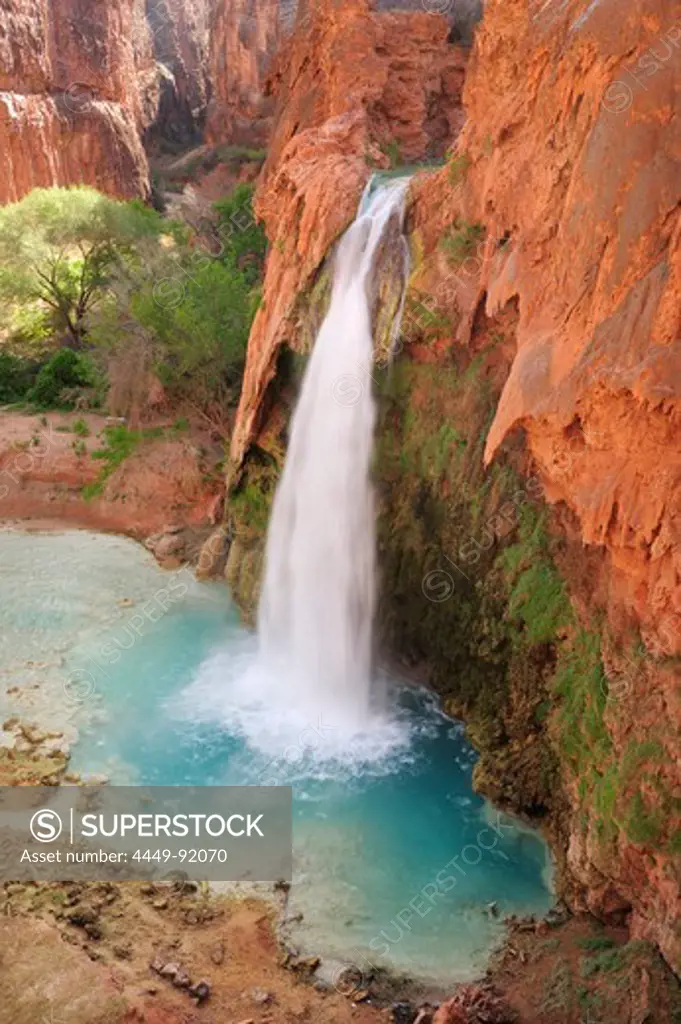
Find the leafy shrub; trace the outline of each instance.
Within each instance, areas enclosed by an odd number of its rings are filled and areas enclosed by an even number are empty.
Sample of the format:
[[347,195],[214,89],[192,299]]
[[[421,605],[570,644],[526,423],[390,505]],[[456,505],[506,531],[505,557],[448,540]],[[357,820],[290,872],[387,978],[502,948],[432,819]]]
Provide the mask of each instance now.
[[8,345],[13,353],[29,360],[33,359],[37,361],[49,352],[51,339],[60,328],[59,320],[54,311],[46,308],[39,302],[25,305],[7,307],[3,319],[7,333]]
[[226,436],[230,408],[234,405],[240,387],[249,332],[260,298],[259,285],[267,242],[261,227],[256,224],[251,210],[252,187],[240,185],[228,199],[219,204],[221,249],[217,255],[187,245],[176,237],[174,245],[150,247],[121,267],[104,300],[88,321],[89,338],[108,353],[112,391],[124,401],[113,401],[121,414],[129,415],[144,402],[140,395],[133,401],[134,384],[144,390],[151,373],[161,382],[170,403],[189,406],[218,432]]
[[75,403],[64,396],[64,391],[96,386],[96,374],[91,360],[86,356],[69,349],[61,349],[40,369],[34,386],[28,393],[27,398],[41,408],[71,408]]
[[262,225],[256,221],[252,205],[254,186],[246,183],[240,183],[229,196],[213,205],[218,214],[218,226],[217,230],[221,245],[219,258],[224,265],[241,273],[247,285],[251,287],[259,283],[262,278],[267,247],[267,240]]
[[71,429],[73,433],[80,437],[84,438],[90,436],[90,431],[86,422],[81,418],[73,422]]
[[0,208],[0,297],[11,311],[15,308],[32,309],[39,315],[49,315],[58,329],[68,334],[74,347],[81,348],[84,338],[86,317],[107,284],[112,269],[144,238],[158,237],[162,229],[162,221],[158,214],[138,201],[125,202],[114,200],[89,187],[80,186],[69,188],[35,189],[18,202]]
[[0,403],[9,403],[24,400],[33,385],[39,368],[39,364],[22,358],[9,352],[0,351]]
[[[69,344],[34,369],[5,354],[0,359],[0,401],[29,400],[40,408],[79,408],[101,405],[105,386],[115,407],[139,420],[160,378],[170,401],[189,404],[221,432],[226,432],[229,414],[238,393],[250,327],[257,308],[267,240],[252,211],[253,186],[243,184],[217,206],[220,250],[217,255],[190,245],[190,231],[136,202],[117,202],[89,188],[38,189],[0,211],[0,312],[5,317],[0,327],[9,338],[21,334],[28,350],[44,357],[46,335]],[[107,380],[99,366],[107,366]]]

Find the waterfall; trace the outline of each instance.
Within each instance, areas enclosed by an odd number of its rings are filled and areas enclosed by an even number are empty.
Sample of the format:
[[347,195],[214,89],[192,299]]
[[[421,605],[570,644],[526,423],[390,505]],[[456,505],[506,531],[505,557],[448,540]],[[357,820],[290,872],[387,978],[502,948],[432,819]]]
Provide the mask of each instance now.
[[336,251],[330,305],[310,356],[292,422],[286,461],[274,501],[267,540],[264,585],[258,613],[259,659],[261,667],[283,687],[287,700],[308,715],[323,714],[336,723],[357,729],[366,723],[371,703],[372,634],[375,600],[375,515],[370,473],[376,410],[372,389],[373,350],[371,284],[374,261],[391,219],[397,218],[401,232],[407,181],[398,179],[367,188],[355,220],[340,241]]

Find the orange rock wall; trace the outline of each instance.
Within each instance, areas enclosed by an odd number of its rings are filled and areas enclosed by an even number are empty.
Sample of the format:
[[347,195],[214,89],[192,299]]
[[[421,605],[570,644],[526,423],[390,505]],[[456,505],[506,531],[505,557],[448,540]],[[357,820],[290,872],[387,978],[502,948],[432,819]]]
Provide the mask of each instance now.
[[253,148],[265,145],[271,124],[272,106],[265,94],[267,73],[287,23],[286,12],[276,0],[221,0],[213,15],[210,40],[210,74],[213,90],[206,129],[207,140],[213,143],[226,142],[248,145]]
[[[460,144],[472,162],[462,195],[465,216],[486,226],[487,243],[482,280],[489,314],[515,295],[519,306],[517,352],[488,437],[486,457],[492,459],[504,437],[518,425],[524,428],[550,501],[566,511],[583,544],[605,552],[603,578],[594,582],[594,601],[607,612],[608,632],[624,641],[640,632],[652,660],[637,668],[614,658],[609,670],[625,684],[606,712],[606,724],[620,756],[633,743],[656,739],[665,751],[656,770],[659,787],[678,805],[681,792],[681,677],[670,658],[681,654],[681,120],[681,2],[635,0],[624,9],[614,0],[542,4],[518,0],[489,0],[466,87],[468,122]],[[679,856],[621,841],[615,857],[604,854],[592,821],[585,833],[575,828],[569,851],[570,866],[589,888],[588,904],[602,910],[616,895],[633,906],[633,933],[657,941],[673,965],[681,965]],[[647,798],[668,818],[670,810],[650,787]]]
[[265,223],[270,242],[263,301],[252,330],[242,396],[232,444],[232,457],[238,465],[256,431],[264,393],[274,374],[278,350],[284,341],[296,346],[295,309],[299,293],[308,287],[331,245],[354,216],[361,193],[373,167],[389,167],[388,148],[396,143],[404,160],[413,161],[443,153],[461,125],[460,99],[466,58],[460,49],[447,43],[449,28],[444,18],[423,13],[372,13],[366,0],[347,0],[343,5],[325,0],[300,22],[294,35],[283,45],[273,69],[269,87],[278,104],[277,118],[256,199],[256,210]]
[[[447,170],[415,182],[413,218],[425,252],[419,285],[462,314],[453,344],[466,346],[481,312],[493,317],[511,301],[519,311],[512,366],[487,438],[486,459],[492,461],[506,437],[521,427],[549,503],[554,505],[572,554],[562,569],[586,626],[601,630],[609,694],[603,717],[612,748],[610,763],[597,765],[596,772],[631,770],[632,750],[656,750],[641,789],[651,818],[678,840],[681,817],[681,675],[675,660],[681,652],[681,170],[681,3],[633,2],[624,17],[616,0],[535,3],[530,0],[488,0],[469,68],[464,94],[467,119],[457,150],[461,181],[455,188]],[[567,863],[584,891],[577,905],[600,914],[628,912],[633,935],[656,941],[672,966],[681,967],[681,859],[675,847],[633,838],[622,814],[630,794],[606,815],[616,826],[616,845],[604,844],[597,812],[584,807],[580,787],[594,782],[564,774],[572,809]],[[484,239],[457,269],[448,268],[438,241],[464,224],[482,226]],[[646,656],[630,653],[642,638]]]
[[153,115],[155,104],[155,64],[142,0],[70,0],[57,4],[44,0],[6,0],[0,11],[0,146],[6,159],[0,186],[0,202],[14,201],[34,187],[86,182],[116,195],[129,196],[146,194],[149,185],[147,163],[139,135]]
[[[471,160],[465,193],[465,215],[487,227],[489,259],[483,277],[489,313],[516,294],[520,309],[517,354],[488,438],[487,455],[491,459],[504,436],[517,425],[524,426],[554,502],[565,502],[579,520],[583,542],[607,547],[622,611],[653,641],[671,616],[681,625],[681,126],[681,2],[635,0],[623,18],[616,0],[540,5],[521,0],[491,0],[479,35],[466,92],[468,122],[460,144]],[[680,627],[668,653],[681,654]]]

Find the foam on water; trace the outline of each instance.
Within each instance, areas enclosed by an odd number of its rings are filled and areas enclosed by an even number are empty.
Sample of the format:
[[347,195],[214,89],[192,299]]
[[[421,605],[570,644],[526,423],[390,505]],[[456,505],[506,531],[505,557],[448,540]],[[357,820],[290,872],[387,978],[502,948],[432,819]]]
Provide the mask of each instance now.
[[[408,761],[417,724],[395,708],[388,710],[384,706],[369,708],[361,724],[326,709],[310,715],[310,708],[292,702],[289,694],[262,662],[255,637],[245,636],[222,647],[201,665],[194,681],[168,709],[177,717],[198,723],[221,722],[247,743],[252,761],[251,770],[257,772],[254,762],[266,758],[268,766],[268,778],[279,784],[289,784],[301,777],[350,779],[359,774],[383,774],[397,770]],[[377,680],[377,689],[384,690],[386,680]]]

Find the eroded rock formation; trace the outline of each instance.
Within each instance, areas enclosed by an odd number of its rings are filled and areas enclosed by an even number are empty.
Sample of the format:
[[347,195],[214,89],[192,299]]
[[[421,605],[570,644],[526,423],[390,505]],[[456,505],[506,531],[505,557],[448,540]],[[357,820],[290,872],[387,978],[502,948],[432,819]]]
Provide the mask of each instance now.
[[145,195],[148,190],[148,167],[139,136],[155,112],[156,71],[142,0],[70,0],[59,5],[43,0],[3,0],[0,10],[0,146],[6,159],[0,189],[0,202],[16,200],[33,187],[88,182],[110,193],[123,196]]
[[280,110],[255,202],[272,244],[268,260],[263,302],[251,335],[244,387],[232,448],[233,460],[240,462],[254,433],[261,401],[273,375],[279,348],[285,340],[296,346],[296,306],[300,293],[307,288],[333,241],[352,218],[372,168],[389,168],[392,160],[416,161],[441,156],[461,125],[460,99],[465,63],[465,53],[447,42],[449,27],[444,18],[423,13],[372,13],[366,0],[353,0],[341,6],[326,0],[305,18],[279,52],[270,87],[279,102]]
[[214,12],[210,42],[210,75],[214,90],[207,123],[207,139],[213,143],[228,142],[257,148],[266,142],[271,125],[272,103],[266,92],[266,80],[269,67],[283,36],[294,20],[296,4],[269,0],[223,0]]
[[185,145],[200,141],[210,93],[208,60],[209,52],[209,25],[213,6],[211,0],[146,0],[146,14],[153,40],[153,51],[159,64],[160,94],[158,106],[150,134],[153,141],[166,140],[177,145]]
[[[572,760],[562,748],[562,775],[571,806],[566,852],[569,869],[584,889],[574,902],[598,913],[628,915],[633,934],[657,941],[673,966],[681,965],[679,831],[681,686],[674,660],[681,649],[679,514],[681,491],[681,239],[678,106],[680,90],[681,5],[639,3],[621,20],[613,2],[553,4],[489,1],[477,39],[465,90],[467,122],[451,165],[434,180],[417,181],[414,214],[426,252],[419,283],[458,324],[454,342],[469,345],[480,317],[495,318],[510,303],[519,311],[510,369],[487,439],[486,461],[494,460],[505,439],[522,427],[547,501],[556,507],[569,552],[561,568],[583,621],[601,632],[605,681],[586,703],[576,728],[586,746]],[[438,248],[445,237],[460,249],[454,270]]]
[[[616,856],[598,839],[597,813],[592,807],[586,829],[574,827],[569,852],[572,868],[588,884],[588,904],[601,909],[609,901],[632,905],[635,933],[657,940],[677,968],[681,962],[678,837],[681,754],[681,690],[672,659],[681,652],[681,128],[678,115],[681,92],[681,4],[637,0],[624,17],[614,0],[542,4],[489,0],[465,91],[468,122],[459,147],[469,165],[462,194],[463,217],[484,224],[487,238],[480,285],[490,315],[514,297],[520,310],[515,357],[487,441],[487,459],[493,458],[505,436],[521,425],[541,474],[548,501],[560,506],[581,543],[604,554],[601,572],[591,583],[590,604],[606,611],[609,632],[627,644],[640,632],[648,656],[640,666],[612,663],[628,684],[604,712],[616,762],[626,763],[637,744],[656,744],[655,766],[634,801],[648,808],[649,837],[632,844],[619,833]],[[655,818],[671,826],[669,846],[655,850]],[[576,812],[584,809],[575,778],[573,796]]]

